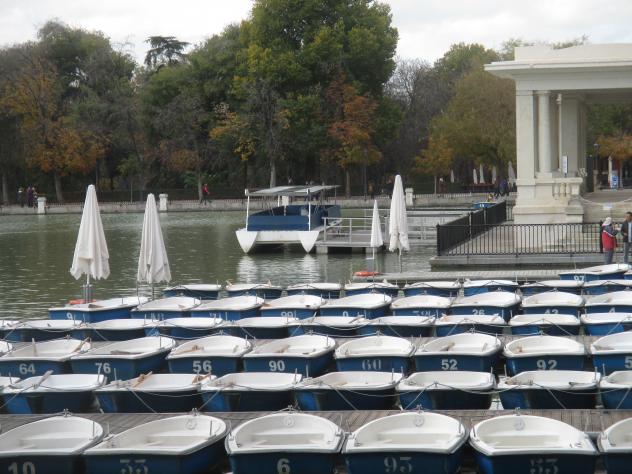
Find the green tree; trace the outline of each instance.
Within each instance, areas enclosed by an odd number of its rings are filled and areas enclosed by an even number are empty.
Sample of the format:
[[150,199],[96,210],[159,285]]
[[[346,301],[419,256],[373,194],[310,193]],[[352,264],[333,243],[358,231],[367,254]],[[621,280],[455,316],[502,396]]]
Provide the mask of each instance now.
[[179,40],[173,36],[151,36],[144,41],[149,44],[150,48],[146,53],[144,62],[147,67],[158,69],[166,65],[171,66],[185,61],[186,57],[185,50],[190,44]]

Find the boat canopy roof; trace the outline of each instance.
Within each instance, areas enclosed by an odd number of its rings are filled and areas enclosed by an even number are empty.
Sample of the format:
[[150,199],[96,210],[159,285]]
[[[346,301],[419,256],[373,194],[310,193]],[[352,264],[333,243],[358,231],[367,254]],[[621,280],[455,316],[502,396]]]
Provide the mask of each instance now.
[[328,190],[334,189],[338,187],[338,185],[313,185],[307,186],[280,186],[253,191],[245,190],[246,197],[247,196],[269,197],[274,196],[306,196]]

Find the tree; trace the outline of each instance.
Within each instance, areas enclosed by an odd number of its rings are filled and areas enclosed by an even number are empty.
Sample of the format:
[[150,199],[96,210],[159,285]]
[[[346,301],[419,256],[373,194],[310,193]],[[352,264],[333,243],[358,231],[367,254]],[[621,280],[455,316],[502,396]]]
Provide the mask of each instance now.
[[189,43],[181,41],[173,36],[151,36],[144,41],[149,44],[150,48],[146,54],[144,62],[147,67],[158,69],[166,65],[171,66],[185,61],[186,57],[185,50]]

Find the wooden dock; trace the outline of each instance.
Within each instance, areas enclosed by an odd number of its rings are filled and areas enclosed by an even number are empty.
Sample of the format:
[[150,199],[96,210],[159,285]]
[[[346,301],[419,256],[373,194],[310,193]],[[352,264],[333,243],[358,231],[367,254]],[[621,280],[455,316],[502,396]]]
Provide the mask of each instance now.
[[428,281],[449,281],[471,279],[469,280],[486,279],[502,279],[514,281],[521,283],[543,280],[554,279],[559,279],[559,272],[567,271],[577,268],[572,266],[564,268],[551,268],[519,269],[508,267],[499,268],[492,270],[484,270],[473,268],[450,271],[409,271],[398,273],[386,273],[371,277],[366,277],[354,276],[353,279],[357,281],[369,281],[373,280],[380,281],[385,280],[393,283],[400,284]]

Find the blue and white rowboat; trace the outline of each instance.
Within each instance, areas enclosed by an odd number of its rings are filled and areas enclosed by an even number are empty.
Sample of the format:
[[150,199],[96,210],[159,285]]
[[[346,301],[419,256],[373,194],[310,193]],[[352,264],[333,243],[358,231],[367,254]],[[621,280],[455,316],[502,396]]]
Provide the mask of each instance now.
[[435,320],[435,329],[437,337],[441,337],[468,332],[474,332],[493,335],[502,334],[507,326],[507,324],[501,316],[495,315],[450,315],[440,317]]
[[580,316],[581,323],[586,334],[592,336],[603,336],[615,333],[632,330],[632,313],[588,313]]
[[628,264],[607,264],[605,265],[593,266],[582,269],[574,270],[560,273],[560,278],[566,280],[572,280],[581,281],[585,283],[596,280],[607,280],[620,279],[624,278],[624,274],[631,268]]
[[326,299],[335,299],[339,298],[342,287],[343,286],[339,283],[316,282],[318,283],[304,283],[292,285],[287,287],[286,291],[289,296],[297,294],[301,294],[319,296]]
[[586,358],[586,351],[583,343],[569,338],[555,336],[542,335],[538,336],[532,336],[516,339],[506,344],[503,353],[506,360],[507,373],[512,376],[526,371],[543,370],[561,370],[580,371],[584,369]]
[[445,314],[448,314],[452,299],[444,297],[431,295],[418,295],[395,299],[391,305],[392,314],[396,316],[407,316],[411,315],[415,316],[438,317]]
[[68,415],[51,417],[29,423],[4,432],[0,436],[0,471],[6,473],[34,474],[41,473],[85,474],[86,470],[81,455],[85,450],[99,442],[105,436],[102,426],[94,421],[84,418]]
[[47,341],[72,336],[81,339],[88,337],[90,332],[86,325],[82,321],[76,320],[31,319],[33,320],[23,320],[20,324],[16,325],[11,333],[7,335],[7,340],[14,342]]
[[582,293],[583,281],[571,280],[563,280],[545,280],[524,284],[520,287],[523,297],[529,296],[550,291],[563,291],[569,293],[578,294],[578,295]]
[[520,314],[513,317],[509,322],[510,331],[514,335],[535,335],[544,334],[557,336],[578,335],[580,331],[581,325],[580,321],[575,315],[565,314]]
[[272,300],[266,301],[260,309],[262,317],[268,317],[272,316],[303,319],[315,316],[317,316],[322,305],[327,302],[321,296],[305,295],[298,295],[293,295]]
[[[172,337],[178,339],[196,339],[218,333],[224,329],[225,321],[219,318],[184,317],[186,318],[169,318],[157,323],[156,328],[160,334]],[[146,331],[147,336],[154,333],[150,329]]]
[[347,371],[343,372],[331,372],[316,378],[305,379],[295,389],[295,394],[298,405],[302,411],[358,410],[381,410],[392,409],[396,402],[395,388],[402,378],[402,373],[375,371]]
[[345,316],[319,316],[315,317],[296,321],[289,327],[290,335],[312,334],[324,335],[334,337],[347,337],[356,335],[363,326],[367,325],[370,321],[361,316],[357,317]]
[[227,430],[226,423],[220,419],[195,413],[165,418],[136,426],[121,433],[109,437],[101,443],[85,452],[86,471],[91,474],[138,473],[201,474],[209,472],[220,464],[225,457],[223,443]]
[[501,316],[506,322],[515,314],[517,314],[521,300],[517,294],[504,291],[494,291],[458,298],[451,304],[451,311],[452,315],[486,315],[490,316],[495,315]]
[[[71,357],[89,350],[91,346],[89,340],[61,339],[57,340],[30,343],[10,351],[0,357],[0,374],[5,375],[24,377],[43,375],[50,370],[55,374],[71,373],[70,361]],[[0,342],[0,347],[7,343]]]
[[598,448],[601,453],[607,474],[629,474],[632,461],[632,442],[629,435],[632,431],[632,418],[626,418],[612,425],[601,433],[597,439]]
[[425,337],[430,336],[435,318],[424,316],[385,316],[375,319],[369,320],[368,323],[358,328],[357,332],[361,335],[370,335],[381,334],[398,337]]
[[497,336],[475,333],[462,333],[433,339],[418,348],[413,356],[417,371],[464,371],[491,372],[497,363],[502,346],[502,342]]
[[632,332],[621,332],[602,337],[593,342],[590,346],[590,354],[592,355],[594,368],[598,371],[605,375],[622,370],[632,370]]
[[0,339],[12,340],[11,335],[13,331],[23,320],[7,319],[0,319]]
[[242,357],[245,372],[280,372],[299,373],[305,376],[317,376],[324,373],[333,360],[333,352],[335,348],[335,341],[329,337],[317,335],[300,335],[283,339],[279,339],[257,346]]
[[211,373],[220,376],[240,371],[242,356],[252,349],[251,343],[244,339],[228,335],[216,335],[186,342],[173,349],[167,357],[169,371],[173,373],[185,373],[206,374]]
[[530,296],[523,299],[521,304],[524,314],[569,314],[578,317],[584,302],[583,296],[559,291],[551,291]]
[[202,300],[213,300],[217,299],[222,287],[220,284],[185,284],[181,285],[178,285],[166,288],[162,292],[164,297],[185,296],[195,298]]
[[302,379],[302,375],[298,374],[271,372],[245,372],[228,374],[217,379],[208,381],[203,384],[200,390],[203,400],[203,410],[211,412],[267,411],[277,411],[293,405],[293,390]]
[[334,356],[338,371],[379,371],[403,373],[408,373],[411,365],[411,356],[415,350],[415,346],[410,340],[402,338],[382,335],[377,335],[353,339],[343,343],[336,349]]
[[600,395],[605,409],[618,409],[627,410],[632,409],[632,371],[627,370],[613,372],[609,375],[601,378],[600,385]]
[[349,474],[363,474],[379,472],[396,473],[431,473],[456,474],[460,469],[463,448],[468,438],[468,431],[458,420],[441,414],[426,412],[413,412],[392,415],[369,422],[350,434],[342,450]]
[[509,280],[465,280],[463,284],[463,293],[465,297],[490,292],[504,291],[505,292],[515,293],[519,286],[517,283]]
[[1,393],[7,411],[11,414],[46,414],[59,413],[65,410],[72,412],[86,413],[95,410],[95,398],[93,392],[105,384],[106,380],[103,375],[82,374],[62,374],[54,375],[49,372],[41,376],[32,377],[19,381],[14,382],[11,386],[4,387]]
[[49,317],[52,319],[73,319],[89,323],[94,323],[111,319],[123,319],[131,317],[131,310],[142,304],[147,303],[149,300],[145,297],[132,296],[128,297],[114,298],[86,303],[53,308],[49,308]]
[[500,381],[498,388],[500,399],[504,409],[594,409],[601,376],[598,372],[558,370],[537,370],[523,372]]
[[320,312],[321,316],[339,316],[362,317],[369,319],[385,316],[392,301],[390,296],[379,293],[368,293],[349,296],[335,300],[331,300],[320,308]]
[[138,319],[147,319],[162,320],[172,318],[189,317],[192,309],[200,305],[201,300],[194,298],[181,296],[153,300],[139,306],[135,309],[131,311],[131,317]]
[[466,371],[430,371],[428,372],[417,372],[412,374],[398,384],[397,389],[401,405],[404,410],[420,409],[435,410],[486,410],[490,408],[492,400],[492,393],[496,386],[495,376],[491,373]]
[[427,282],[417,282],[413,284],[408,284],[404,286],[403,291],[405,297],[420,295],[431,295],[443,297],[457,297],[462,284],[458,281],[429,281]]
[[202,380],[215,377],[210,375],[178,374],[171,373],[167,374],[154,374],[150,373],[128,380],[116,380],[102,387],[95,391],[101,410],[107,413],[159,413],[188,412],[201,406],[202,402],[199,391]]
[[111,380],[121,379],[125,380],[137,377],[143,373],[156,372],[160,370],[166,365],[165,360],[167,355],[176,345],[176,341],[171,338],[160,336],[150,336],[131,340],[114,342],[85,352],[72,357],[70,361],[73,373],[88,373],[103,374]]
[[290,318],[282,316],[270,316],[268,317],[256,317],[246,318],[235,321],[227,322],[223,328],[230,334],[239,337],[244,337],[248,339],[277,339],[289,337],[291,330],[299,320],[296,318]]
[[632,289],[632,280],[620,279],[614,280],[595,280],[584,284],[583,288],[584,294],[590,295],[594,295],[608,293],[616,291],[622,291]]
[[214,301],[210,301],[202,304],[190,311],[191,317],[206,317],[223,319],[229,321],[233,321],[250,317],[255,317],[260,315],[260,309],[264,302],[264,299],[256,296],[247,295],[219,299]]
[[273,299],[280,298],[283,290],[281,286],[273,285],[269,283],[242,283],[228,284],[226,287],[226,291],[229,297],[242,296],[250,295],[251,296],[256,296],[265,299]]
[[88,324],[88,330],[93,341],[121,341],[143,337],[147,334],[155,331],[157,321],[148,319],[113,319],[96,323]]
[[586,299],[585,310],[587,314],[594,313],[604,313],[608,312],[615,313],[632,313],[632,291],[626,290],[591,296]]
[[345,436],[341,428],[334,423],[324,418],[309,414],[293,412],[282,412],[261,417],[245,422],[230,432],[226,440],[226,451],[229,456],[230,464],[233,474],[274,473],[326,474],[334,472],[337,455],[340,451]]
[[346,297],[357,295],[372,293],[377,293],[386,295],[392,298],[398,297],[399,287],[396,285],[385,281],[381,282],[377,282],[361,282],[347,283],[344,287]]
[[550,418],[517,414],[500,416],[482,421],[473,427],[470,434],[470,444],[474,449],[479,472],[483,474],[505,474],[554,473],[594,474],[597,452],[588,435],[567,424]]

